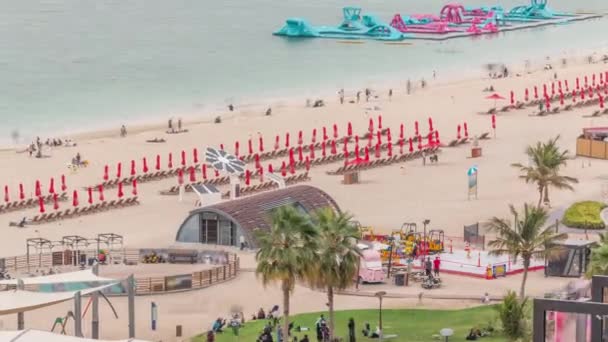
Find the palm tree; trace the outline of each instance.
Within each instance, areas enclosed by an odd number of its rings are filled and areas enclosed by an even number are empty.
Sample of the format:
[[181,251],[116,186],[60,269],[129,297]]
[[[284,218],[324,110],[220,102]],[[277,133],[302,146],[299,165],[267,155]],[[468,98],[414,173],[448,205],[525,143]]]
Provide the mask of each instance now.
[[274,282],[280,283],[283,296],[283,336],[287,336],[289,329],[290,295],[294,288],[297,279],[307,278],[311,271],[311,261],[314,254],[317,232],[311,223],[309,218],[301,214],[293,206],[285,206],[277,208],[273,213],[270,231],[255,230],[259,248],[256,257],[257,264],[256,275],[261,278],[264,286]]
[[528,183],[536,183],[539,194],[539,198],[537,206],[540,207],[543,202],[550,203],[549,196],[549,186],[558,189],[574,190],[571,184],[578,183],[576,178],[560,175],[559,171],[561,167],[567,164],[569,150],[563,150],[562,152],[557,144],[560,135],[544,143],[539,142],[534,146],[527,146],[526,153],[530,159],[532,165],[526,166],[520,163],[515,163],[511,165],[520,169],[524,173],[518,177],[523,179]]
[[594,275],[608,275],[608,245],[605,240],[605,235],[600,233],[600,238],[601,238],[599,246],[591,250],[591,255],[588,269],[587,274],[588,278]]
[[330,208],[326,208],[317,212],[315,216],[315,222],[319,233],[317,249],[314,263],[315,267],[312,282],[316,287],[327,290],[329,313],[329,325],[330,341],[333,341],[334,333],[334,293],[335,289],[342,290],[353,284],[353,280],[356,279],[360,257],[360,252],[357,246],[357,241],[361,238],[359,230],[355,225],[351,223],[352,216],[344,213],[337,213]]
[[559,253],[561,248],[555,243],[567,239],[567,234],[555,232],[555,224],[544,227],[548,217],[547,213],[544,209],[525,204],[520,216],[512,204],[509,209],[515,218],[513,226],[509,220],[493,217],[487,225],[488,230],[497,234],[496,239],[489,242],[488,246],[491,248],[490,255],[510,255],[516,262],[518,257],[521,257],[523,262],[523,277],[519,295],[522,300],[525,298],[525,287],[530,263],[532,258],[549,258],[554,256]]

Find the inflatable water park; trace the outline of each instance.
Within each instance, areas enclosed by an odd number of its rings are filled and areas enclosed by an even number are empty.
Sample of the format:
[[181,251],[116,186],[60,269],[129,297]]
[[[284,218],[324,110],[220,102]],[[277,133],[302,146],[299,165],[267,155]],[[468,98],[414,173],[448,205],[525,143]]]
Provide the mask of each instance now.
[[553,10],[547,4],[547,0],[531,0],[530,4],[517,6],[507,11],[501,6],[467,7],[457,3],[450,3],[442,7],[438,15],[432,14],[395,14],[389,23],[383,21],[373,14],[362,14],[362,9],[358,7],[344,7],[342,11],[343,19],[339,26],[313,26],[306,19],[298,18],[289,18],[283,27],[272,34],[279,36],[301,38],[319,38],[363,40],[400,41],[407,39],[442,40],[459,37],[475,36],[485,34],[495,34],[501,31],[509,31],[549,25],[557,25],[568,24],[575,21],[585,20],[602,17],[602,14],[586,14],[564,13]]

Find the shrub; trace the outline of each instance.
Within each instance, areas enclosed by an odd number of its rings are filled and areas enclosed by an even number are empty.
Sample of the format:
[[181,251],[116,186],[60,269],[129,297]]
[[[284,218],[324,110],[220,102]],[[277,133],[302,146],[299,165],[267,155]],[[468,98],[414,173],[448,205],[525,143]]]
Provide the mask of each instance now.
[[584,229],[604,229],[605,225],[599,213],[607,206],[601,202],[591,201],[584,201],[575,203],[567,209],[561,222],[568,227]]
[[520,301],[517,295],[514,291],[509,291],[503,299],[502,303],[496,307],[502,326],[503,333],[512,341],[518,340],[526,337],[528,333],[527,330],[526,313],[527,299]]

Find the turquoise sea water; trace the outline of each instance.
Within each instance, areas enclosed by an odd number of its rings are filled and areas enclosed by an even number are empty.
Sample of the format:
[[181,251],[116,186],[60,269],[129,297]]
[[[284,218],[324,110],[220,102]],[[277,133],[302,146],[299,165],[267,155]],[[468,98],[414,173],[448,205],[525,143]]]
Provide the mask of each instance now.
[[[127,0],[30,0],[24,1],[0,0],[0,143],[10,142],[10,131],[18,130],[23,138],[77,130],[114,127],[122,123],[163,120],[171,113],[202,116],[228,103],[241,103],[300,94],[304,97],[328,89],[372,85],[384,79],[403,79],[427,76],[434,70],[441,72],[478,72],[483,63],[516,61],[606,47],[608,20],[604,19],[559,26],[512,32],[492,37],[458,39],[440,43],[416,41],[413,46],[390,45],[371,41],[356,45],[338,43],[332,40],[289,40],[272,36],[271,32],[281,27],[287,17],[305,17],[313,24],[339,24],[343,5],[356,5],[388,22],[395,13],[438,13],[445,0],[364,0],[353,2],[338,0]],[[608,0],[552,0],[549,5],[559,11],[608,11]],[[524,2],[516,0],[506,0],[501,3],[506,9]],[[486,1],[475,0],[462,3],[466,5],[494,4]]]

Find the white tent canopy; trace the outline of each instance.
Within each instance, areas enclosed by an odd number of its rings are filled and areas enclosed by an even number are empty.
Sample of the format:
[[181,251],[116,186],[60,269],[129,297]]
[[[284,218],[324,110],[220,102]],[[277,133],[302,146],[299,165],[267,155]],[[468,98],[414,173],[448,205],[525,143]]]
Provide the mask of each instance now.
[[[57,334],[42,331],[27,329],[29,330],[17,331],[0,331],[0,342],[39,342],[41,341],[48,342],[111,342],[107,340],[96,340]],[[129,339],[127,340],[113,341],[116,342],[147,342],[143,340]]]
[[[114,279],[100,277],[94,274],[91,268],[85,270],[66,273],[61,273],[43,276],[35,277],[21,278],[25,285],[47,284],[62,283],[87,282],[118,282]],[[17,279],[1,280],[0,285],[17,285]]]
[[[15,313],[28,311],[52,305],[73,299],[75,293],[80,291],[73,291],[46,293],[19,290],[1,291],[0,294],[0,315],[14,314]],[[80,290],[81,294],[84,295],[92,293],[116,284],[116,283],[107,284],[102,286]]]

